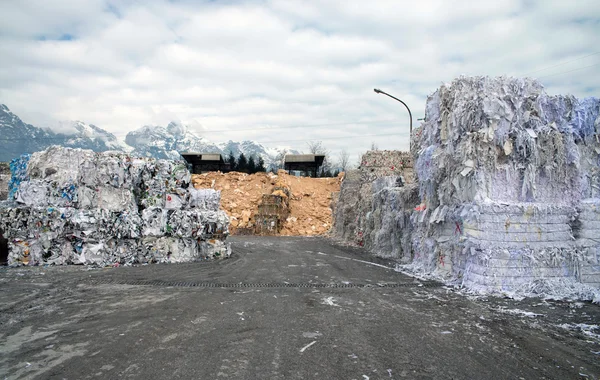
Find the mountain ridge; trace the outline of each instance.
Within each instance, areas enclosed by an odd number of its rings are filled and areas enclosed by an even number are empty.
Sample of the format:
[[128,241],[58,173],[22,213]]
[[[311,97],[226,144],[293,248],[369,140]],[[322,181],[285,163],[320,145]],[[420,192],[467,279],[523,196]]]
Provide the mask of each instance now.
[[173,121],[166,126],[152,125],[145,125],[128,133],[123,141],[118,140],[115,135],[95,125],[79,121],[62,122],[59,128],[70,132],[56,132],[49,128],[41,128],[24,122],[4,104],[0,104],[0,161],[9,161],[23,153],[29,153],[42,150],[52,145],[59,145],[75,148],[90,149],[97,152],[111,150],[122,151],[134,155],[164,159],[181,159],[180,153],[187,152],[219,153],[227,157],[231,151],[237,158],[241,152],[247,156],[262,157],[267,167],[271,168],[277,166],[285,152],[295,153],[299,151],[268,147],[255,141],[249,140],[214,143],[202,136],[198,136],[182,123]]

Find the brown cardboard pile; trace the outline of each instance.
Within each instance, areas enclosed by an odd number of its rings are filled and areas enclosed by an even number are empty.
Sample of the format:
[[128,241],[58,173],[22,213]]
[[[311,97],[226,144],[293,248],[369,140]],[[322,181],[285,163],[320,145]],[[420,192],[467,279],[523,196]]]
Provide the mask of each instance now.
[[290,213],[280,233],[286,236],[305,236],[322,234],[328,232],[332,223],[332,212],[330,207],[332,202],[332,193],[339,192],[342,176],[335,178],[314,178],[290,176],[284,171],[280,170],[278,174],[268,173],[258,173],[250,175],[237,172],[226,173],[214,172],[192,176],[192,183],[197,189],[204,188],[212,188],[216,190],[221,190],[221,207],[231,218],[230,230],[233,235],[240,229],[254,228],[254,217],[264,194],[271,194],[276,186],[283,184],[291,189]]

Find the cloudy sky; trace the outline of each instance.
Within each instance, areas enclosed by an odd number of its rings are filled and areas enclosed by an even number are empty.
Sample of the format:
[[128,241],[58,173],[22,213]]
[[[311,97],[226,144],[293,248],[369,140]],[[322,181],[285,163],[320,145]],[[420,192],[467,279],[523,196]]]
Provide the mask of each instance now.
[[374,143],[381,149],[407,149],[409,116],[401,104],[372,91],[375,86],[404,100],[412,109],[415,126],[424,115],[425,98],[441,84],[459,75],[505,75],[538,77],[551,94],[568,93],[578,96],[600,96],[600,0],[414,1],[366,1],[362,0],[308,1],[280,0],[267,1],[55,0],[1,0],[0,5],[0,100],[25,121],[38,126],[52,126],[63,120],[80,120],[97,125],[121,137],[144,124],[165,125],[171,120],[180,120],[211,141],[252,139],[271,146],[289,146],[306,151],[306,139],[320,139],[334,153],[346,148],[353,158]]

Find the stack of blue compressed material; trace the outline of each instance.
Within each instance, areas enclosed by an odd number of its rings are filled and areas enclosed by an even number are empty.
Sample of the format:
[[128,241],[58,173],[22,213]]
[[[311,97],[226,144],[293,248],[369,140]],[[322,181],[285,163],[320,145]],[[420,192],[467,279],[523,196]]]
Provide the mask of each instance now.
[[17,158],[13,159],[10,163],[11,178],[8,185],[9,195],[9,199],[13,198],[17,191],[21,182],[28,180],[27,173],[27,165],[31,156],[28,154],[24,154]]

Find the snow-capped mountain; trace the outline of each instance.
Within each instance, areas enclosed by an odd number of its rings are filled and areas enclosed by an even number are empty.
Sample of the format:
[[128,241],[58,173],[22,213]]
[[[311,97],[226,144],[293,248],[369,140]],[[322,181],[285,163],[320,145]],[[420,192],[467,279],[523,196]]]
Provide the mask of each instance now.
[[184,125],[180,123],[172,122],[166,128],[159,126],[146,126],[128,133],[125,140],[126,144],[133,148],[132,154],[151,157],[167,159],[181,159],[180,152],[222,153],[219,147],[206,139],[195,135]]
[[[203,137],[199,137],[181,123],[171,122],[167,127],[155,126],[145,126],[127,134],[125,142],[133,148],[132,154],[158,158],[179,159],[182,152],[220,153],[226,158],[231,152],[237,158],[242,152],[247,157],[262,157],[267,167],[271,167],[276,165],[278,158],[285,150],[277,148],[269,148],[257,142],[248,140],[240,142],[229,141],[224,143],[214,143]],[[288,153],[297,153],[297,151],[291,151]]]
[[[51,145],[61,145],[75,148],[90,149],[96,151],[117,150],[126,151],[127,147],[112,134],[96,126],[77,121],[67,126],[70,133],[58,133],[48,129],[41,128],[25,123],[6,106],[2,104],[0,108],[0,161],[9,161],[23,153],[29,153],[45,149]],[[63,123],[61,130],[65,127]]]
[[131,148],[123,142],[118,140],[116,136],[109,132],[92,124],[87,124],[80,121],[75,121],[70,123],[71,128],[77,131],[75,134],[67,135],[68,136],[61,145],[72,147],[77,147],[99,151],[115,150],[118,151],[131,151]]
[[23,153],[29,153],[42,150],[51,145],[60,145],[77,148],[90,149],[96,151],[114,150],[127,152],[136,155],[166,159],[181,159],[180,153],[185,152],[220,153],[227,157],[231,152],[237,158],[242,152],[247,157],[262,157],[267,168],[276,166],[281,159],[281,155],[286,153],[297,154],[297,151],[280,148],[271,148],[257,142],[248,140],[240,142],[230,141],[222,143],[214,143],[203,137],[195,135],[184,123],[172,122],[165,127],[159,126],[144,126],[127,134],[124,142],[120,141],[111,133],[94,125],[78,121],[61,123],[55,127],[60,133],[54,131],[50,129],[44,129],[25,123],[4,105],[0,105],[0,161],[8,161]]

